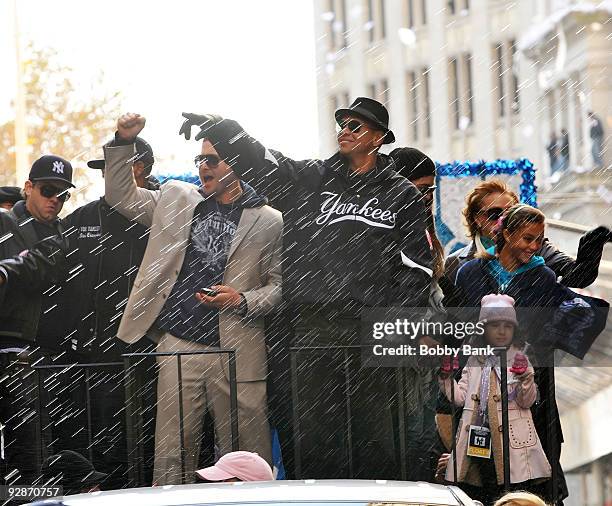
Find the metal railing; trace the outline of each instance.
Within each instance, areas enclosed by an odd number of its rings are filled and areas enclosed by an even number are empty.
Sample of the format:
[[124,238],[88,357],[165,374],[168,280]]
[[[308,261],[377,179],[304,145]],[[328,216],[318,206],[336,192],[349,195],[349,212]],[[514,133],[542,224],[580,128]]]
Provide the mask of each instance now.
[[144,460],[141,445],[134,444],[141,439],[142,427],[133,423],[135,419],[141,424],[142,418],[134,415],[142,412],[141,397],[136,395],[133,387],[136,383],[133,376],[135,368],[131,363],[131,359],[137,357],[162,357],[175,356],[177,361],[177,369],[179,416],[179,428],[181,471],[181,483],[185,483],[185,448],[182,370],[182,356],[187,355],[227,354],[230,389],[230,418],[232,451],[239,451],[239,433],[236,373],[236,364],[235,349],[229,349],[220,348],[198,351],[155,352],[123,354],[124,362],[126,397],[126,423],[128,460],[132,463],[129,467],[131,473],[130,478],[139,483],[143,483],[143,468],[141,464]]
[[94,461],[93,450],[94,446],[92,424],[91,379],[92,371],[107,368],[123,369],[123,381],[125,392],[125,412],[128,476],[133,486],[145,486],[144,474],[143,421],[142,415],[143,411],[142,397],[139,393],[139,384],[137,376],[137,368],[140,362],[134,362],[135,359],[175,356],[177,361],[177,372],[181,469],[181,482],[185,484],[185,452],[182,362],[183,355],[198,355],[217,354],[228,355],[228,366],[230,394],[230,419],[232,452],[239,449],[239,432],[235,349],[214,348],[209,350],[195,351],[158,352],[127,353],[122,355],[123,362],[56,364],[35,364],[30,366],[36,374],[37,404],[37,466],[39,470],[44,460],[48,457],[45,433],[49,427],[42,421],[48,419],[48,414],[42,402],[47,390],[43,387],[43,372],[52,371],[83,370],[85,382],[85,410],[87,422],[87,445],[89,461]]

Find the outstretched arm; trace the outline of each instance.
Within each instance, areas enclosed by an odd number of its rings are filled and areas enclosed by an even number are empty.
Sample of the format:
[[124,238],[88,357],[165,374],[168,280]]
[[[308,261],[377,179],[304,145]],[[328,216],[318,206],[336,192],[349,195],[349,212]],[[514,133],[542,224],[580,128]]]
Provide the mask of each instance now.
[[199,115],[191,113],[183,113],[185,120],[179,132],[189,139],[191,135],[191,129],[194,125],[200,129],[194,140],[207,139],[213,144],[220,157],[228,163],[239,177],[251,185],[260,193],[268,198],[273,206],[282,211],[294,200],[287,197],[294,195],[295,187],[300,186],[313,189],[318,186],[321,176],[319,160],[309,160],[297,161],[287,157],[277,151],[270,151],[245,131],[239,123],[233,120],[214,115]]
[[56,283],[65,278],[67,269],[66,254],[68,250],[68,244],[64,236],[52,236],[37,243],[29,250],[24,251],[20,255],[0,261],[0,284],[3,288],[2,296],[5,289],[22,289],[31,292],[40,291],[41,287],[47,284]]
[[607,227],[600,226],[585,233],[580,239],[576,260],[560,251],[551,243],[547,241],[543,244],[542,253],[547,266],[551,268],[557,276],[561,278],[561,283],[567,286],[577,288],[584,288],[596,281],[605,243],[612,241],[612,234]]

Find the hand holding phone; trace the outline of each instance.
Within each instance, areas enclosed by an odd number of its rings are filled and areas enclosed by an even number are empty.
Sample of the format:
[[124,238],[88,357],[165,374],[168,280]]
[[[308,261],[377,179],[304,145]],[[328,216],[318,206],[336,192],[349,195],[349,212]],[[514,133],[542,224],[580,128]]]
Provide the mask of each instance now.
[[197,291],[202,294],[210,297],[214,297],[218,295],[218,292],[210,288],[201,288]]

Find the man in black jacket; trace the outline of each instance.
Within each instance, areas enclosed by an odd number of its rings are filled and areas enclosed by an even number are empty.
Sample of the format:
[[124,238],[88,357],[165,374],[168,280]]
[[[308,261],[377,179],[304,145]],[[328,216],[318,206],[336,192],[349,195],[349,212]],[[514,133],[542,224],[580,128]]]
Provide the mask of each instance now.
[[[65,202],[69,197],[68,189],[72,186],[72,167],[69,161],[54,155],[45,155],[34,162],[24,186],[25,199],[16,203],[10,212],[0,212],[0,259],[10,258],[28,249],[41,240],[59,234],[63,229],[58,216]],[[0,314],[0,337],[3,343],[24,348],[31,345],[35,342],[40,346],[56,353],[61,352],[62,344],[58,335],[57,301],[60,288],[50,286],[30,299],[19,312],[5,305]]]
[[[7,331],[0,339],[0,369],[2,377],[0,384],[0,435],[2,450],[0,454],[0,484],[25,483],[33,483],[38,467],[36,463],[38,453],[35,447],[38,435],[36,428],[36,417],[31,416],[38,409],[34,393],[37,389],[36,375],[31,372],[30,363],[41,360],[40,354],[30,353],[19,346],[20,341],[11,341],[12,336]],[[30,250],[26,250],[11,258],[0,260],[0,323],[5,327],[7,315],[14,321],[30,317],[27,309],[31,300],[40,297],[41,288],[60,282],[66,275],[66,254],[68,249],[67,242],[61,236],[53,236],[36,244]]]
[[306,351],[307,346],[338,347],[360,345],[361,310],[376,306],[427,306],[432,272],[432,259],[425,233],[426,215],[418,190],[395,172],[392,159],[377,152],[383,144],[394,142],[394,136],[388,127],[388,112],[382,104],[369,98],[357,98],[349,108],[336,111],[335,116],[339,126],[337,153],[327,160],[295,161],[278,152],[270,152],[245,132],[237,122],[219,117],[184,114],[186,120],[180,131],[189,138],[192,125],[200,125],[201,131],[195,139],[206,138],[212,142],[220,156],[232,165],[235,172],[269,198],[272,205],[284,213],[283,293],[295,331],[294,344],[303,350],[295,354],[297,373],[293,386],[295,406],[294,423],[299,420],[299,447],[296,452],[296,478],[398,478],[400,469],[399,456],[394,446],[393,423],[389,406],[394,393],[387,390],[394,383],[393,371],[359,368],[359,352],[349,348]]
[[[69,314],[65,315],[66,328],[70,329],[72,345],[80,361],[98,363],[122,362],[122,353],[146,351],[146,340],[142,340],[139,347],[129,349],[124,342],[116,338],[119,322],[147,245],[149,230],[141,224],[126,218],[107,204],[106,199],[102,197],[77,209],[63,220],[70,246],[71,264],[76,265],[67,284]],[[110,489],[127,486],[127,463],[124,404],[123,370],[121,366],[94,368],[89,391],[93,440],[93,461],[96,467],[108,474],[103,487]],[[135,141],[137,154],[132,163],[132,170],[137,186],[149,189],[159,189],[159,183],[150,175],[154,162],[153,150],[145,140],[137,137]],[[140,365],[138,378],[143,384],[155,380],[154,362],[144,360]],[[152,430],[144,434],[145,444],[152,455],[153,423],[150,414],[144,424]],[[156,402],[151,396],[156,390],[149,385],[140,392],[140,398],[146,397],[144,404],[151,406]],[[87,163],[90,168],[100,170],[104,175],[105,160],[92,160]],[[88,448],[71,448],[86,453]],[[149,408],[145,414],[155,411]]]
[[[76,330],[73,340],[77,352],[95,361],[121,360],[121,354],[125,352],[121,341],[115,338],[123,310],[147,245],[148,228],[126,218],[109,206],[103,196],[96,200],[78,208],[63,220],[71,251],[71,263],[77,266],[69,282],[71,327]],[[152,147],[141,138],[136,138],[138,154],[131,166],[137,186],[156,190],[160,184],[150,175],[154,162]],[[92,160],[87,163],[90,168],[104,171],[104,160]]]

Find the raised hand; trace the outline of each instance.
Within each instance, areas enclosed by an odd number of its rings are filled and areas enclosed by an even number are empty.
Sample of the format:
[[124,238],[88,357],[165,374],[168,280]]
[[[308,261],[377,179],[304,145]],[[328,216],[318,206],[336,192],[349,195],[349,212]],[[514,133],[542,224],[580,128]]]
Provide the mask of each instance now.
[[212,126],[223,119],[219,116],[206,114],[199,114],[182,112],[182,116],[185,118],[179,131],[179,135],[184,135],[187,140],[190,140],[191,136],[191,130],[193,126],[199,126],[201,130],[196,136],[195,140],[201,139],[200,135],[207,126]]
[[516,353],[510,372],[514,373],[515,375],[520,376],[524,374],[527,370],[528,366],[528,361],[526,356],[522,353]]
[[133,141],[144,128],[146,121],[145,117],[135,113],[125,113],[117,120],[117,130],[120,138],[127,141]]
[[442,359],[440,371],[440,375],[443,379],[448,378],[453,370],[459,370],[459,361],[457,356],[452,357],[452,360],[450,355],[443,355]]

